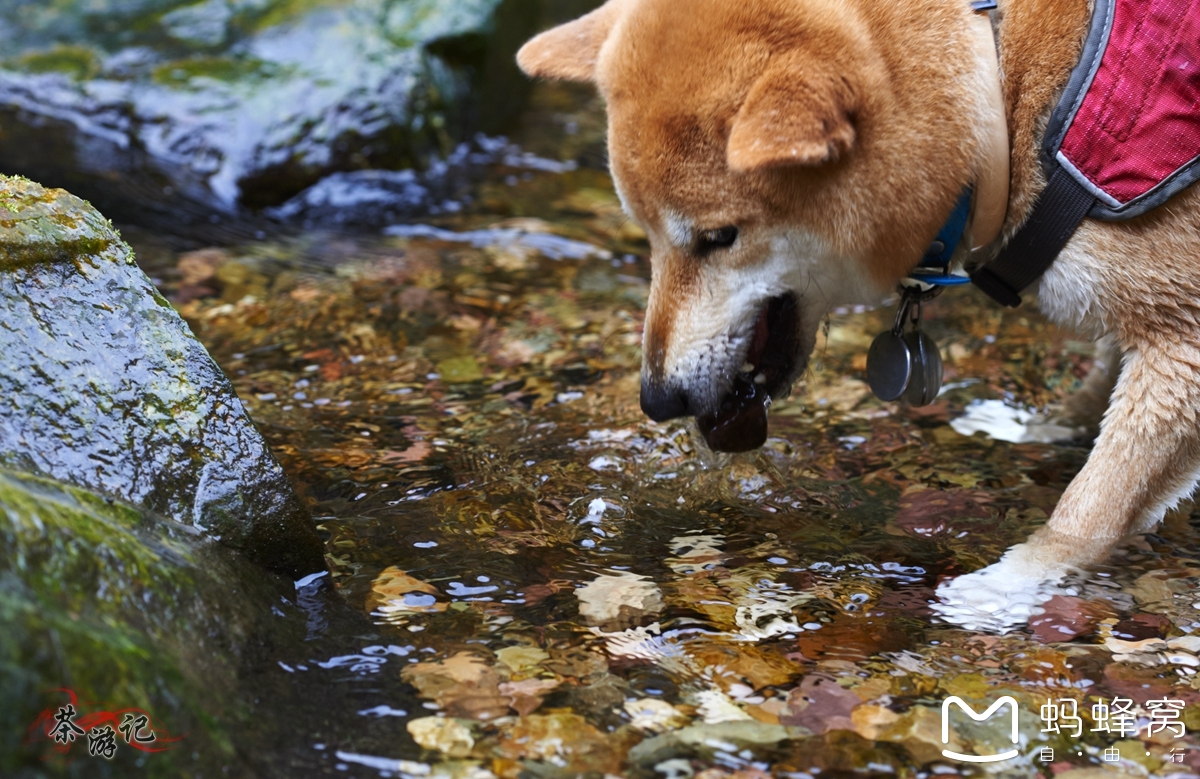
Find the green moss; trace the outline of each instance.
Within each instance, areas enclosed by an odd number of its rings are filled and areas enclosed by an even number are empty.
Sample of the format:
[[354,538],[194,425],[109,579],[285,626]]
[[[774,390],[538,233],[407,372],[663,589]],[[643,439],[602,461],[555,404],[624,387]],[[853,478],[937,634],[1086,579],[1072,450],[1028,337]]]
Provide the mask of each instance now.
[[[228,695],[234,685],[232,671],[211,654],[200,656],[196,648],[208,631],[195,604],[197,590],[213,590],[186,538],[174,538],[169,524],[101,496],[27,474],[0,470],[0,623],[5,626],[0,641],[0,768],[10,772],[18,763],[37,760],[37,749],[27,750],[18,743],[41,709],[55,702],[46,691],[68,686],[84,701],[98,701],[150,711],[175,733],[189,732],[188,745],[214,751],[216,759],[229,756],[227,736],[214,732],[212,714],[224,706],[205,692],[206,686]],[[165,753],[147,765],[152,776],[179,775],[184,753]],[[131,756],[117,760],[126,769],[133,768]]]
[[[142,515],[134,509],[79,490],[61,487],[57,484],[0,473],[0,503],[8,513],[8,523],[0,531],[6,550],[22,552],[0,567],[9,567],[39,593],[52,594],[65,606],[74,610],[82,608],[97,590],[110,593],[108,599],[90,606],[101,614],[120,608],[130,582],[151,582],[158,578],[162,584],[184,585],[173,566],[156,573],[163,559],[161,553],[145,545],[134,533],[143,523]],[[184,558],[185,554],[182,548],[173,550],[173,557]]]
[[185,86],[197,78],[206,78],[229,83],[249,81],[257,81],[281,77],[289,73],[288,69],[275,64],[252,58],[212,57],[198,57],[182,60],[178,60],[158,66],[153,73],[154,82],[167,86]]
[[11,213],[18,213],[23,209],[33,204],[50,202],[54,199],[53,195],[39,185],[22,176],[11,176],[0,174],[0,206]]
[[98,257],[118,245],[128,253],[128,248],[121,244],[107,222],[85,203],[60,190],[46,189],[21,177],[0,176],[0,208],[8,214],[0,213],[0,273],[40,264],[62,262],[77,262],[82,259]]
[[[0,256],[0,272],[8,272],[37,265],[64,262],[74,262],[80,258],[98,255],[106,251],[113,246],[113,242],[101,238],[85,237],[73,241],[69,240],[17,248],[7,248]],[[10,226],[0,218],[0,230]]]
[[267,29],[301,17],[305,14],[319,8],[326,7],[334,7],[348,4],[350,0],[275,0],[265,11],[244,22],[249,31],[257,31]]
[[17,60],[17,65],[21,70],[34,73],[64,73],[79,81],[94,78],[101,70],[99,58],[93,50],[88,47],[64,45],[49,50],[26,53]]

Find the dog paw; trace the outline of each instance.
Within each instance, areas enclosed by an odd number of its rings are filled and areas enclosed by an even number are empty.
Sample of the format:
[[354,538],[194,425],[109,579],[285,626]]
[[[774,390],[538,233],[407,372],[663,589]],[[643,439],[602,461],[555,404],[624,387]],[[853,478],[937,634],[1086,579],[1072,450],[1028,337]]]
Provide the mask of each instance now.
[[1072,569],[1065,566],[1043,565],[1025,558],[1017,547],[995,564],[945,583],[936,590],[939,601],[931,607],[944,621],[969,630],[1004,634],[1023,625],[1032,617],[1041,613],[1041,605],[1055,595],[1077,594],[1076,589],[1065,582]]
[[1049,414],[1035,416],[1026,426],[1022,442],[1031,443],[1067,443],[1095,439],[1095,432],[1086,425],[1073,425],[1073,420],[1063,417]]
[[1083,442],[1094,441],[1099,434],[1099,428],[1108,404],[1108,396],[1111,392],[1111,385],[1099,391],[1085,387],[1061,402],[1049,406],[1041,413],[1035,415],[1028,425],[1031,437],[1040,443]]
[[976,400],[968,405],[962,416],[951,421],[951,426],[960,434],[969,436],[982,431],[990,438],[1017,443],[1051,443],[1071,441],[1085,437],[1089,434],[1086,428],[1072,425],[1055,416],[1041,414],[1009,404],[1001,400]]

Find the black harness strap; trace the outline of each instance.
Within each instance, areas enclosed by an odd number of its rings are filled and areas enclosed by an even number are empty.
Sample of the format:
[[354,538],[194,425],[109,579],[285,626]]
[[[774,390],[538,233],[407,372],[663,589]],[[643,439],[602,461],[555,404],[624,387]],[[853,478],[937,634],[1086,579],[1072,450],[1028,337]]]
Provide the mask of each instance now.
[[1021,304],[1020,293],[1040,278],[1049,268],[1096,202],[1096,197],[1086,189],[1062,166],[1055,166],[1049,182],[1035,204],[1027,221],[994,260],[971,273],[971,281],[988,295],[1002,305],[1015,308]]

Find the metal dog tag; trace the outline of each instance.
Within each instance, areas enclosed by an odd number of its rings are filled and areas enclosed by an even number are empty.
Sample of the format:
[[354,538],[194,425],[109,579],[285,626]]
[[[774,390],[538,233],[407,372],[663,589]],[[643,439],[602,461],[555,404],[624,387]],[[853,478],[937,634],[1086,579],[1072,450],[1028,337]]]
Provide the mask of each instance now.
[[943,377],[943,362],[936,342],[921,330],[916,330],[905,334],[904,339],[910,354],[912,373],[904,397],[911,404],[918,407],[928,405],[935,400],[941,388]]
[[[903,397],[914,406],[923,406],[933,402],[941,388],[943,377],[943,363],[936,342],[921,330],[922,303],[940,294],[941,287],[923,288],[916,286],[901,286],[901,297],[892,330],[877,337],[869,350],[867,361],[867,377],[870,388],[877,397],[888,402]],[[914,328],[906,334],[905,330],[910,324]]]
[[868,383],[873,393],[882,400],[891,401],[899,399],[905,392],[913,375],[913,361],[910,347],[904,336],[888,331],[878,336],[871,345],[867,358],[867,375]]

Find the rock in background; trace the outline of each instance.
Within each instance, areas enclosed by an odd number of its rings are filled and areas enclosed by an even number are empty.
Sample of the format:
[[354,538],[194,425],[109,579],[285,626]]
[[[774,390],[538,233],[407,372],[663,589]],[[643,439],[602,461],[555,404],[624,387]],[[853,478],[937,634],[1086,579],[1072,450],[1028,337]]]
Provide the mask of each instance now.
[[175,520],[245,552],[251,559],[296,577],[324,569],[323,547],[310,518],[219,367],[137,265],[127,247],[104,218],[79,198],[20,179],[0,178],[0,415],[0,466],[29,471],[110,496]]
[[0,169],[67,187],[88,198],[113,218],[154,227],[201,225],[281,202],[328,173],[340,170],[413,167],[432,155],[449,153],[456,140],[477,129],[493,131],[522,104],[526,81],[517,75],[511,54],[539,26],[541,0],[68,0],[49,2],[0,3],[0,123]]

